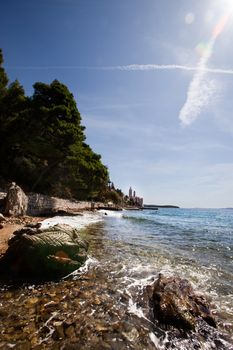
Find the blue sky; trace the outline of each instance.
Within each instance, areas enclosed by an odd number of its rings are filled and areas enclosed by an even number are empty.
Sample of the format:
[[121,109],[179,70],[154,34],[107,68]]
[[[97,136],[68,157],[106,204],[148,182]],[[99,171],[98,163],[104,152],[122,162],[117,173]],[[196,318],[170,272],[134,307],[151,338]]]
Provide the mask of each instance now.
[[8,0],[1,4],[0,21],[0,46],[3,50],[6,70],[11,80],[19,79],[28,95],[32,94],[35,81],[50,82],[56,78],[67,85],[74,95],[86,129],[87,141],[96,152],[101,154],[103,161],[109,168],[112,181],[126,193],[130,185],[144,198],[146,203],[175,204],[185,207],[233,207],[233,101],[232,97],[233,85],[233,0],[39,0]]

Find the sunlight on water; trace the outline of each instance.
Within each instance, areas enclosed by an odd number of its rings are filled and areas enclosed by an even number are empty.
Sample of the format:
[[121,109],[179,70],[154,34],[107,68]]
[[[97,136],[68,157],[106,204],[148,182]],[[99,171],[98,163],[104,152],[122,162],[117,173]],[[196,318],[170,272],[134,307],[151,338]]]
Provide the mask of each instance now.
[[[81,230],[80,232],[89,243],[89,257],[84,265],[57,283],[49,283],[39,286],[33,285],[11,291],[7,285],[1,288],[2,307],[8,316],[0,328],[4,330],[10,330],[11,319],[15,319],[15,312],[21,315],[27,325],[36,323],[35,342],[45,348],[53,348],[54,337],[61,322],[82,325],[76,329],[78,347],[85,348],[86,344],[92,348],[130,349],[137,350],[145,349],[150,350],[176,349],[181,350],[211,349],[232,350],[233,346],[232,335],[233,331],[232,240],[233,213],[226,210],[201,210],[165,209],[154,212],[145,211],[131,212],[112,212],[93,214],[88,213],[78,217],[57,217],[43,221],[43,228],[57,223],[68,224]],[[178,336],[175,329],[166,330],[161,328],[158,323],[151,320],[149,304],[144,293],[158,277],[159,273],[168,276],[178,276],[189,280],[195,291],[205,295],[210,302],[218,324],[218,329],[200,323],[196,332],[191,332],[186,336]],[[37,307],[28,312],[28,305],[33,305],[37,303]],[[60,339],[61,345],[65,340]]]

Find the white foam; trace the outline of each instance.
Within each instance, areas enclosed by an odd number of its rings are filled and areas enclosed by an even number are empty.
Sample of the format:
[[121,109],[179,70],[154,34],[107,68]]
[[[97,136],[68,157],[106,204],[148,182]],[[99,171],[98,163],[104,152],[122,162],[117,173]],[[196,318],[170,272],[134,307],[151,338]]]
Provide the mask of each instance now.
[[138,307],[136,303],[135,304],[131,298],[130,297],[129,302],[128,311],[133,314],[140,318],[144,318],[144,319],[148,320],[145,316],[143,312],[142,308]]
[[159,338],[155,336],[155,334],[151,332],[150,334],[149,332],[149,337],[153,344],[155,345],[156,349],[159,347],[160,343]]
[[68,275],[63,278],[64,279],[65,279],[71,276],[75,279],[79,278],[82,274],[85,274],[88,270],[94,266],[95,266],[99,263],[96,259],[89,256],[88,258],[82,266],[78,269],[74,271]]
[[121,218],[122,218],[123,215],[122,212],[116,211],[106,210],[102,209],[98,211],[101,215],[108,217]]
[[43,221],[42,222],[41,228],[44,229],[53,226],[57,224],[64,224],[69,225],[75,228],[80,229],[92,224],[99,222],[103,220],[103,217],[97,213],[84,213],[83,215],[71,216],[56,216],[52,218],[47,219]]
[[36,331],[36,334],[38,334],[41,330],[43,327],[47,327],[49,330],[49,331],[44,338],[40,338],[39,345],[46,341],[50,338],[54,331],[54,327],[51,325],[49,325],[50,321],[57,317],[59,313],[59,312],[55,311],[57,312],[53,312],[50,318]]

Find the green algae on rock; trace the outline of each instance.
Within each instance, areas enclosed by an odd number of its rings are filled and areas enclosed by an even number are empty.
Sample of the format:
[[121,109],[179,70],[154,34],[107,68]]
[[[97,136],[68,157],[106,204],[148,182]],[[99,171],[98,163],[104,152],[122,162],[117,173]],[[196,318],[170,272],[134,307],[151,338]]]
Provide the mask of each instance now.
[[9,241],[9,247],[0,262],[0,268],[3,273],[7,273],[10,277],[14,277],[26,279],[39,280],[49,280],[59,278],[64,276],[79,268],[85,261],[87,257],[88,244],[83,240],[81,238],[77,230],[67,225],[55,225],[54,227],[50,227],[42,230],[42,229],[27,227],[15,232],[15,236]]

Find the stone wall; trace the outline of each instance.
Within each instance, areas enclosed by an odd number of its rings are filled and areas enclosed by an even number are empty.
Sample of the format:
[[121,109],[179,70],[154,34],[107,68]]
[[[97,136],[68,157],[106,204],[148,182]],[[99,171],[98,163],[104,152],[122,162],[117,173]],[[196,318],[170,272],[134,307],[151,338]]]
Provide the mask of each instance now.
[[84,210],[90,210],[97,209],[103,205],[103,203],[92,202],[82,201],[70,200],[47,196],[42,194],[30,193],[28,196],[28,210],[27,215],[38,216],[48,215],[65,212],[66,213],[74,214],[77,212]]
[[[121,210],[121,208],[113,204],[109,205],[99,202],[80,201],[64,199],[35,193],[27,193],[28,202],[27,205],[27,210],[26,215],[31,216],[50,216],[58,214],[74,214],[84,210],[104,209],[117,210]],[[0,194],[0,212],[4,212],[5,206],[5,198],[7,193],[2,191]]]

